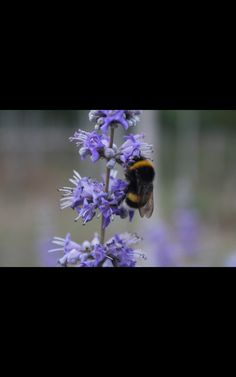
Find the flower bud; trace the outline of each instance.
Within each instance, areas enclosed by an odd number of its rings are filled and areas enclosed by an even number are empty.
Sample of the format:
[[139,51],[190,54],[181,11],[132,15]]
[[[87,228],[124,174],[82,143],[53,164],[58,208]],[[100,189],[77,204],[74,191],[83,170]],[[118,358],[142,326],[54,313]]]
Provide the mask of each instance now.
[[91,246],[91,245],[89,241],[84,241],[82,245],[83,246],[83,250],[89,250]]
[[105,157],[109,159],[113,157],[114,157],[115,153],[113,149],[111,148],[105,148],[104,153]]
[[106,166],[107,166],[107,168],[111,170],[112,169],[113,169],[116,163],[116,160],[114,159],[110,159],[112,160],[109,160]]

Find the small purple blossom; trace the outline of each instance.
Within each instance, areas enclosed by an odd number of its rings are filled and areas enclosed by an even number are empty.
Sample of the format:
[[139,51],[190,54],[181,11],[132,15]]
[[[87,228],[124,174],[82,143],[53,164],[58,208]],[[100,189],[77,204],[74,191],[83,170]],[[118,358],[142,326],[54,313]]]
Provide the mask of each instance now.
[[110,240],[106,244],[108,248],[108,254],[113,260],[113,265],[116,267],[135,267],[136,263],[136,259],[139,258],[146,259],[146,256],[138,250],[135,250],[129,247],[130,244],[134,244],[139,242],[140,238],[135,234],[131,234],[125,233],[126,234],[116,235]]
[[64,266],[67,266],[67,264],[72,264],[72,265],[77,263],[80,257],[82,250],[82,249],[81,245],[80,245],[75,242],[71,241],[71,235],[68,233],[65,238],[55,237],[54,238],[52,242],[59,247],[49,250],[49,252],[63,251],[64,252],[64,256],[63,257],[59,259],[59,263]]
[[92,203],[97,204],[101,197],[106,196],[106,194],[104,191],[104,183],[101,183],[86,177],[81,178],[78,172],[74,170],[73,178],[68,180],[75,186],[74,188],[70,187],[64,187],[58,190],[63,193],[63,197],[61,200],[61,209],[65,208],[70,207],[74,209],[78,207]]
[[[112,176],[111,174],[110,179],[110,194],[113,199],[119,202],[123,201],[124,197],[124,193],[126,193],[128,183],[120,179],[117,179],[114,175]],[[114,173],[114,170],[113,171]]]
[[113,237],[103,245],[100,244],[98,234],[96,234],[91,242],[86,241],[81,245],[75,242],[71,241],[70,234],[67,235],[65,239],[57,237],[54,238],[53,243],[60,246],[60,248],[50,250],[50,252],[59,251],[64,252],[64,256],[58,260],[62,266],[74,265],[78,267],[134,267],[138,258],[146,259],[146,256],[137,249],[132,249],[129,245],[135,244],[141,240],[136,234],[123,233],[125,234],[117,235]]
[[83,161],[87,156],[90,156],[92,161],[92,162],[96,162],[99,158],[104,156],[105,152],[105,148],[108,148],[109,144],[109,138],[105,135],[100,135],[95,131],[91,132],[87,132],[82,130],[77,130],[79,131],[75,132],[74,136],[69,138],[71,142],[75,141],[76,142],[76,146],[80,148],[79,153]]
[[95,128],[98,129],[100,128],[103,133],[107,133],[108,131],[109,126],[113,126],[122,125],[126,131],[129,127],[133,126],[137,125],[136,124],[139,120],[139,116],[142,112],[139,110],[91,110],[89,114],[89,117],[90,121],[94,121],[95,123]]

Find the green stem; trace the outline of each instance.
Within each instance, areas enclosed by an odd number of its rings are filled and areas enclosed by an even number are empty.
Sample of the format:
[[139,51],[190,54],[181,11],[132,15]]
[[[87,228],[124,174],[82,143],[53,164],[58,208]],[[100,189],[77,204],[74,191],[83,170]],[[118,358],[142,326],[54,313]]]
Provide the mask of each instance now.
[[[109,189],[110,173],[110,169],[106,168],[106,175],[105,188],[105,192],[108,193]],[[104,216],[102,216],[101,229],[101,244],[104,244],[105,238],[105,233],[104,220]],[[109,148],[111,148],[113,147],[114,135],[114,127],[111,127],[110,139]]]

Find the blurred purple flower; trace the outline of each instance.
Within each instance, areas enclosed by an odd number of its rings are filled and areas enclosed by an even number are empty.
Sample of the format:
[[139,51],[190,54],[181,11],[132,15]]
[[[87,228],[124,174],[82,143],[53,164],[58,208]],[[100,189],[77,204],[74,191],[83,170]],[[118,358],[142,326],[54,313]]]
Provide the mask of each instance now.
[[197,212],[193,208],[187,209],[186,208],[177,210],[172,214],[173,223],[169,224],[163,222],[158,224],[150,230],[147,230],[146,233],[148,236],[150,244],[153,248],[153,252],[155,255],[155,261],[159,267],[178,267],[186,265],[187,260],[189,263],[193,257],[200,253],[200,226]]
[[186,208],[175,211],[173,217],[176,234],[177,242],[179,242],[185,253],[189,256],[193,256],[197,253],[199,249],[200,227],[199,220],[197,212],[193,209]]
[[154,228],[153,226],[149,235],[150,242],[154,249],[155,257],[155,262],[158,267],[175,267],[179,265],[179,249],[177,245],[172,241],[170,236],[169,229],[164,223],[160,223]]
[[54,267],[56,262],[55,258],[52,258],[51,254],[50,256],[48,252],[51,242],[51,237],[47,236],[49,237],[45,237],[39,238],[36,242],[35,247],[37,251],[38,255],[38,260],[39,266],[46,267]]
[[101,128],[102,132],[107,133],[110,125],[119,125],[119,124],[123,126],[126,131],[130,126],[134,126],[139,120],[139,116],[142,112],[139,110],[91,110],[89,114],[89,117],[90,121],[94,121],[95,123],[95,128],[97,129]]
[[64,187],[58,190],[64,194],[61,200],[61,210],[69,207],[75,210],[78,215],[75,219],[76,222],[80,218],[82,218],[84,224],[92,220],[98,209],[104,217],[104,227],[107,227],[114,215],[124,218],[129,216],[131,222],[132,219],[133,211],[127,211],[125,214],[122,204],[125,198],[128,185],[127,182],[115,178],[114,174],[111,174],[109,191],[108,193],[104,192],[104,183],[96,181],[86,177],[81,178],[78,172],[74,171],[74,175],[70,182],[74,184],[75,188],[69,187]]
[[67,234],[65,239],[57,237],[54,238],[53,243],[61,247],[50,250],[50,252],[59,251],[64,252],[64,256],[58,260],[62,266],[74,265],[78,267],[134,267],[138,258],[145,258],[145,255],[138,250],[130,248],[130,245],[135,244],[141,240],[136,234],[132,234],[124,233],[126,234],[116,235],[113,237],[103,245],[100,244],[98,235],[96,234],[91,242],[86,241],[81,245],[71,241],[70,234]]
[[236,252],[235,250],[232,254],[227,257],[224,263],[224,267],[236,267]]

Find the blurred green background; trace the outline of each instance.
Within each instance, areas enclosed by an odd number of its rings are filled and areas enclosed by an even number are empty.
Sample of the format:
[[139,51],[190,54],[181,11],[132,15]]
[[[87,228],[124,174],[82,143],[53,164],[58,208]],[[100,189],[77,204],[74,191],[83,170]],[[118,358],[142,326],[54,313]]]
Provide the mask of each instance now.
[[[236,111],[188,110],[159,111],[144,110],[138,127],[129,132],[145,132],[147,142],[153,144],[157,177],[155,183],[155,211],[151,220],[141,219],[136,213],[134,222],[130,224],[125,220],[116,219],[107,232],[107,237],[122,231],[136,231],[144,237],[144,242],[139,246],[147,252],[148,260],[138,264],[142,266],[174,265],[191,266],[223,266],[227,264],[227,260],[236,253],[236,203],[235,198],[236,176],[236,150],[235,146],[236,126]],[[59,209],[59,194],[56,189],[67,184],[75,169],[83,175],[99,178],[104,170],[104,162],[100,161],[94,166],[89,159],[81,163],[76,146],[67,140],[79,128],[92,131],[93,126],[88,122],[88,110],[57,110],[53,111],[23,110],[1,110],[0,116],[0,266],[56,266],[60,253],[48,254],[47,250],[51,247],[50,240],[54,235],[64,237],[69,230],[74,241],[81,242],[90,238],[93,233],[99,229],[101,221],[95,220],[85,226],[74,222],[74,212],[69,209],[63,211]],[[182,222],[178,214],[183,210],[188,213],[181,231],[189,243],[184,252],[175,231]],[[167,250],[175,256],[171,262],[161,262],[160,254],[164,255],[167,242],[172,247]],[[124,132],[122,128],[116,131],[115,144],[121,143]],[[191,214],[197,215],[197,224],[192,222]],[[194,252],[190,252],[194,242]]]

